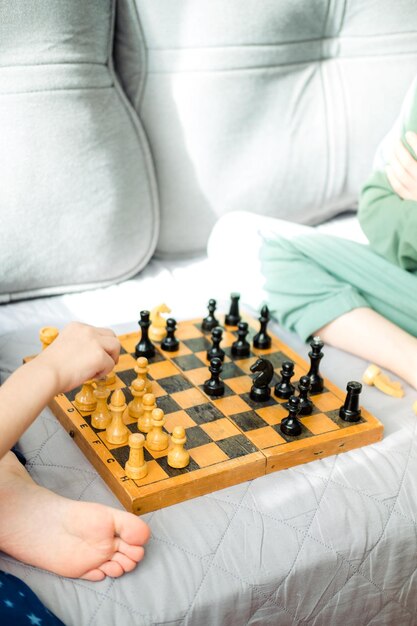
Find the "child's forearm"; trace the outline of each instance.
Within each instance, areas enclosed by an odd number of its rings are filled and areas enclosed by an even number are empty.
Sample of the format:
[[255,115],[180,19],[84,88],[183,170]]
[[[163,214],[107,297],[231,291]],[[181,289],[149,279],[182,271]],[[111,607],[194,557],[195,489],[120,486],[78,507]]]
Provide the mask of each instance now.
[[48,364],[36,359],[21,367],[12,374],[0,388],[0,459],[12,447],[23,433],[52,398],[59,392],[56,372]]

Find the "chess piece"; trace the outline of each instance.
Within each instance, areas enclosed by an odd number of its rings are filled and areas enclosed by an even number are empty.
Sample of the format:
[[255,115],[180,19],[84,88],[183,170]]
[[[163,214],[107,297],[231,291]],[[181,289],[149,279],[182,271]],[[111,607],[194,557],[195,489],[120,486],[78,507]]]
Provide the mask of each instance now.
[[130,388],[133,398],[128,405],[128,414],[131,418],[136,420],[143,415],[143,408],[142,404],[143,396],[147,393],[145,380],[141,378],[137,378],[132,381]]
[[211,336],[212,342],[212,346],[208,349],[207,354],[207,358],[210,362],[214,358],[218,358],[223,362],[225,355],[224,349],[220,348],[220,344],[222,340],[223,335],[223,331],[221,327],[217,327],[212,330]]
[[297,416],[299,412],[299,406],[300,402],[299,397],[291,396],[288,403],[288,409],[289,413],[287,417],[283,418],[280,424],[280,428],[281,432],[291,437],[299,436],[302,432],[302,426],[300,421]]
[[157,408],[152,410],[152,427],[146,438],[147,449],[155,451],[161,451],[167,449],[169,444],[169,437],[167,433],[163,431],[163,427],[165,422],[164,412],[159,408]]
[[46,349],[57,337],[59,334],[58,328],[46,326],[48,327],[42,327],[39,332],[39,336],[42,346],[42,350]]
[[216,397],[224,394],[225,388],[223,381],[220,378],[220,374],[222,370],[222,362],[219,358],[215,357],[210,361],[209,370],[211,374],[211,378],[205,381],[203,385],[203,389],[207,395]]
[[269,385],[272,380],[274,373],[274,369],[272,363],[266,359],[262,358],[258,358],[255,363],[251,365],[250,370],[252,372],[259,372],[253,380],[253,384],[250,391],[250,397],[253,401],[260,402],[266,402],[270,397],[271,393]]
[[364,383],[371,386],[373,385],[384,393],[391,396],[400,398],[404,396],[404,391],[399,381],[394,381],[381,371],[379,367],[374,364],[370,364],[366,369],[362,379]]
[[142,415],[138,419],[138,430],[144,433],[148,433],[152,427],[152,411],[157,408],[155,401],[155,395],[151,393],[148,393],[143,396],[142,401],[142,405],[143,411]]
[[104,430],[111,422],[112,417],[107,404],[107,400],[110,394],[110,390],[107,389],[106,384],[106,379],[102,378],[97,381],[97,386],[93,393],[97,402],[96,408],[91,415],[91,423],[92,427],[98,430]]
[[340,418],[348,422],[356,422],[360,420],[361,416],[361,411],[359,405],[359,396],[361,392],[362,388],[362,384],[358,382],[354,381],[347,382],[347,393],[345,399],[344,405],[340,408],[339,413]]
[[161,314],[164,313],[170,313],[171,309],[165,304],[160,304],[152,310],[150,314],[151,324],[149,328],[149,337],[151,341],[154,341],[159,343],[165,338],[167,333],[166,329],[167,321]]
[[167,335],[165,339],[161,342],[161,348],[165,351],[174,352],[178,350],[179,346],[179,340],[175,337],[176,325],[176,320],[172,318],[168,318],[166,323]]
[[312,339],[310,345],[312,349],[308,354],[310,358],[310,369],[307,375],[309,377],[311,386],[310,391],[311,394],[318,393],[322,392],[324,387],[324,383],[323,379],[320,374],[319,369],[320,362],[323,356],[322,349],[324,345],[323,341],[317,336]]
[[206,331],[210,331],[217,326],[219,326],[219,323],[214,314],[216,309],[216,300],[210,299],[208,303],[208,313],[207,317],[202,320],[202,330]]
[[151,323],[149,318],[150,314],[148,310],[143,310],[140,314],[140,318],[139,323],[141,330],[141,337],[138,343],[135,348],[135,357],[145,357],[148,359],[152,358],[155,354],[155,347],[149,338],[149,327]]
[[254,348],[263,350],[271,348],[271,337],[267,333],[267,326],[270,319],[270,314],[267,305],[264,305],[261,310],[259,319],[260,325],[260,329],[258,333],[254,336],[253,340],[253,344]]
[[310,380],[308,376],[302,376],[299,381],[298,385],[300,404],[300,408],[299,415],[310,415],[313,410],[313,404],[308,396],[310,389]]
[[85,382],[82,386],[81,390],[77,393],[74,400],[74,404],[78,410],[87,413],[92,413],[96,408],[97,404],[97,400],[94,394],[93,380],[90,380]]
[[239,304],[240,294],[236,293],[231,293],[231,302],[229,312],[225,317],[225,325],[230,326],[237,326],[241,318],[239,311]]
[[107,386],[111,386],[115,384],[116,380],[116,375],[114,370],[113,370],[106,375],[105,383]]
[[144,435],[140,433],[134,433],[129,436],[128,442],[130,449],[129,458],[125,465],[125,470],[127,477],[136,480],[146,477],[148,471],[147,464],[144,458],[144,450],[143,448],[145,440]]
[[124,423],[122,418],[123,414],[126,409],[126,404],[124,395],[122,390],[118,389],[112,393],[109,408],[112,418],[111,422],[106,429],[106,439],[110,444],[119,445],[127,443],[130,432]]
[[181,426],[176,426],[173,431],[171,436],[171,440],[173,445],[169,451],[167,457],[168,466],[180,469],[185,467],[189,464],[190,458],[189,452],[184,448],[186,441],[185,429]]
[[233,343],[231,347],[231,351],[232,355],[242,358],[250,356],[250,345],[246,338],[249,332],[248,323],[240,321],[238,324],[238,339]]
[[294,394],[295,390],[294,385],[290,381],[294,373],[294,363],[290,361],[284,361],[282,364],[282,368],[280,372],[281,378],[277,384],[276,384],[274,392],[276,396],[283,399],[287,399]]
[[137,380],[141,379],[144,380],[146,393],[152,393],[152,381],[148,379],[148,359],[145,357],[140,357],[136,359],[136,365],[134,370],[137,375]]

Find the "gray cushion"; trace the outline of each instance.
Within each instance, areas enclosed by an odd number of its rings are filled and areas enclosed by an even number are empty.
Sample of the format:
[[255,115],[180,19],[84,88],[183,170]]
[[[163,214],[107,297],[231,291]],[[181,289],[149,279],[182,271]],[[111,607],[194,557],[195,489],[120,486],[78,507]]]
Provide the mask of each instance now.
[[191,253],[203,248],[216,217],[232,210],[247,210],[307,223],[316,223],[356,204],[359,191],[369,173],[376,146],[393,122],[406,90],[417,69],[417,4],[412,0],[368,2],[361,0],[330,3],[326,0],[257,1],[224,0],[119,0],[115,42],[115,64],[123,85],[147,132],[157,169],[161,206],[161,231],[157,250],[160,255]]
[[109,54],[112,48],[114,3],[110,0],[74,0],[70,2],[6,0],[0,4],[0,216],[0,301],[69,290],[87,285],[105,284],[128,277],[142,268],[153,252],[158,232],[158,218],[153,168],[143,130],[115,79]]

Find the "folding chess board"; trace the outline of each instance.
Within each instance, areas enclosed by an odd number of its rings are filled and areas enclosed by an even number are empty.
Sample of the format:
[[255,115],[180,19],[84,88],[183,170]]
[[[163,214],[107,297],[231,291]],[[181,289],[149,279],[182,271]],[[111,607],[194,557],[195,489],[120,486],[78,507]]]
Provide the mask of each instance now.
[[[89,415],[78,411],[73,403],[78,388],[69,393],[57,395],[50,405],[53,412],[127,510],[140,514],[170,505],[279,470],[376,442],[382,438],[383,425],[362,407],[360,420],[352,424],[339,418],[339,409],[343,404],[346,394],[326,379],[323,392],[311,396],[314,406],[312,414],[301,418],[302,432],[298,437],[288,437],[280,431],[280,421],[289,414],[285,407],[286,400],[277,399],[273,393],[268,401],[261,404],[252,401],[249,394],[253,379],[249,368],[260,355],[273,362],[275,374],[271,384],[277,383],[282,362],[289,359],[295,363],[295,382],[309,370],[307,363],[269,331],[273,342],[268,350],[252,349],[248,358],[234,358],[230,347],[237,337],[237,328],[225,327],[221,346],[226,353],[221,376],[225,384],[225,394],[217,399],[204,394],[203,384],[209,377],[206,351],[211,345],[210,334],[202,331],[201,320],[179,322],[176,335],[180,342],[178,352],[164,352],[157,346],[155,358],[150,359],[149,374],[158,407],[164,410],[166,419],[165,428],[170,434],[176,425],[185,427],[187,439],[186,447],[190,454],[190,463],[185,469],[172,469],[167,462],[167,451],[157,452],[145,449],[148,473],[144,479],[134,480],[127,477],[124,468],[129,455],[129,445],[112,445],[107,442],[105,432],[93,429]],[[119,336],[122,348],[120,359],[115,369],[116,381],[109,389],[122,389],[128,402],[133,398],[129,387],[135,377],[135,346],[139,339],[139,332]],[[259,329],[259,323],[246,316],[242,316],[250,325],[249,341]],[[137,432],[137,422],[129,418],[124,421],[132,432]]]

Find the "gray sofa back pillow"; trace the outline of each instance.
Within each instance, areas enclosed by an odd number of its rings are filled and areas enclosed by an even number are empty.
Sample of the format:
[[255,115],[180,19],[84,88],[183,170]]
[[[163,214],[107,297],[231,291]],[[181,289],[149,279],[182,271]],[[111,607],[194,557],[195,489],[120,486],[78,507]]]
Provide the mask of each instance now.
[[417,3],[413,0],[336,0],[198,0],[119,0],[116,24],[115,65],[130,100],[144,124],[157,169],[161,208],[161,228],[157,251],[159,255],[187,254],[204,249],[210,229],[217,217],[232,210],[247,210],[305,223],[317,223],[345,209],[355,207],[359,191],[370,170],[375,149],[397,115],[404,94],[417,70]]
[[0,8],[0,301],[61,292],[118,281],[135,273],[146,264],[154,250],[158,234],[159,221],[153,167],[144,133],[135,114],[115,79],[111,59],[113,40],[114,2],[110,0],[73,0],[66,2],[51,0],[3,0]]

